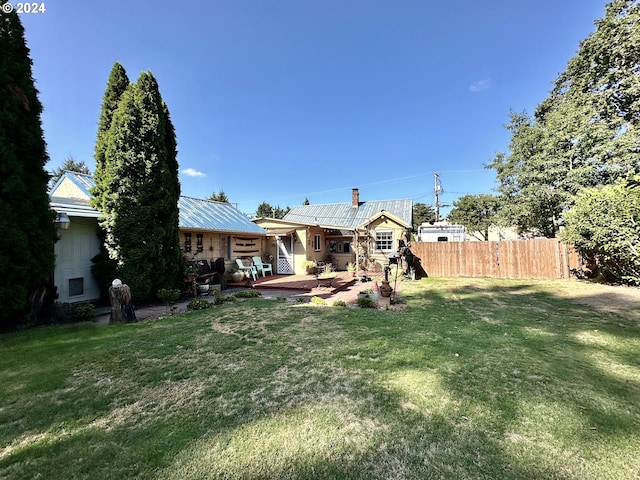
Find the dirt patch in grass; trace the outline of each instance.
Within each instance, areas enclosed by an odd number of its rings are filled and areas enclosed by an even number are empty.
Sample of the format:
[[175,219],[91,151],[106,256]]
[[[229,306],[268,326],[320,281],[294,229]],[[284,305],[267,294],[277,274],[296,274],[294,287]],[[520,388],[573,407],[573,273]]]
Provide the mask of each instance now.
[[640,320],[640,288],[623,286],[610,285],[586,281],[571,281],[567,282],[559,282],[555,291],[557,295],[567,298],[575,303],[588,306],[598,311],[625,315]]

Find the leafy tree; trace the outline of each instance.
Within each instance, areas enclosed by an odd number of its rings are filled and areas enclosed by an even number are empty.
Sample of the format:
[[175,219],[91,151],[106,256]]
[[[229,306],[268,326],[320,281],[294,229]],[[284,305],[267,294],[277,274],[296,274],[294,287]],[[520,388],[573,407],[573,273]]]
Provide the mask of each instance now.
[[84,161],[76,161],[74,157],[70,155],[58,169],[54,169],[51,173],[49,182],[49,186],[52,187],[61,178],[65,171],[75,172],[90,175],[91,174],[90,170]]
[[640,186],[640,175],[636,175],[628,180],[621,180],[612,185],[584,189],[579,193],[575,205],[565,214],[566,226],[560,238],[574,245],[578,252],[587,260],[594,272],[602,274],[607,280],[619,281],[640,286]]
[[556,236],[564,212],[572,206],[578,193],[584,188],[610,184],[634,170],[640,148],[639,124],[640,116],[640,77],[637,73],[640,54],[640,7],[637,0],[615,0],[606,6],[605,17],[596,22],[597,30],[581,43],[578,54],[568,62],[567,68],[556,80],[549,97],[538,106],[533,117],[512,113],[508,127],[512,134],[508,154],[500,153],[487,167],[495,169],[500,183],[498,191],[502,198],[504,216],[524,229],[533,230],[550,237]]
[[209,200],[225,203],[230,203],[230,202],[227,196],[223,190],[221,189],[217,194],[213,192],[209,198]]
[[130,84],[129,79],[124,68],[120,63],[116,62],[112,68],[104,95],[98,125],[97,137],[94,152],[94,157],[96,165],[94,176],[95,187],[92,191],[92,206],[100,211],[104,211],[106,198],[113,173],[107,167],[105,156],[109,133],[114,113],[118,107],[121,97]]
[[105,184],[104,211],[100,223],[107,233],[105,241],[110,257],[118,262],[118,275],[131,287],[132,294],[137,301],[147,301],[153,299],[159,288],[173,288],[177,284],[184,262],[179,246],[177,205],[179,189],[174,133],[166,106],[161,98],[157,82],[151,73],[141,73],[136,84],[130,84],[122,96],[118,107],[114,113],[109,131],[105,137],[105,170],[109,172],[109,183]]
[[279,206],[273,208],[268,202],[262,202],[258,207],[256,213],[256,217],[272,218],[281,219],[290,211],[290,207],[288,206],[283,209]]
[[500,203],[498,198],[492,195],[486,194],[480,194],[478,195],[465,195],[453,202],[453,208],[448,216],[448,220],[453,223],[464,225],[467,232],[481,240],[487,241],[489,237],[489,228],[493,225],[497,224],[497,215],[500,208]]
[[[0,282],[0,329],[14,327],[23,320],[22,314],[27,313],[30,302],[32,307],[31,321],[35,321],[53,271],[55,259],[53,246],[55,239],[54,214],[50,209],[47,188],[49,176],[44,167],[48,159],[40,118],[42,107],[34,84],[30,54],[25,42],[23,27],[17,13],[0,14],[0,105],[0,208],[0,271],[2,275]],[[7,2],[1,0],[0,7]]]
[[426,222],[431,223],[435,222],[435,212],[433,208],[429,205],[422,203],[414,203],[413,210],[413,231],[417,233],[418,228],[421,224]]

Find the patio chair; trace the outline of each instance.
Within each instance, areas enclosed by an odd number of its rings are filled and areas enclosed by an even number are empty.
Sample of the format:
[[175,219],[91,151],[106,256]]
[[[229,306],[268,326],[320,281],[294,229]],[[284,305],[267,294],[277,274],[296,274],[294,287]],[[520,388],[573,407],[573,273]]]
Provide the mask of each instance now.
[[236,259],[236,262],[238,266],[239,270],[250,274],[254,281],[257,280],[257,270],[255,266],[253,265],[248,265],[250,266],[245,265],[241,259]]
[[252,259],[254,265],[258,273],[262,273],[263,277],[267,276],[266,275],[265,272],[269,272],[272,276],[273,275],[272,266],[272,264],[268,263],[263,263],[260,256],[253,256]]

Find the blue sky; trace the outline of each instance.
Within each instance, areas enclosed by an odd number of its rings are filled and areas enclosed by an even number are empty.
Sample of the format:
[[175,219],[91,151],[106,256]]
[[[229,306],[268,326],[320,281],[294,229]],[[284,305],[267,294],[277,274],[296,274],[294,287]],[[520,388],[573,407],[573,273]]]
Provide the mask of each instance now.
[[361,200],[412,198],[416,201],[434,205],[434,173],[439,172],[442,188],[441,203],[450,205],[462,194],[491,193],[496,184],[494,172],[483,168],[498,152],[506,151],[510,136],[505,128],[510,110],[531,112],[547,96],[553,81],[604,14],[605,0],[461,0],[454,2],[423,0],[249,0],[93,2],[74,0],[47,0],[45,13],[21,15],[34,65],[33,70],[44,108],[42,120],[52,170],[70,156],[94,169],[93,151],[98,117],[108,75],[115,61],[122,63],[132,81],[148,69],[156,76],[176,128],[183,195],[205,198],[221,189],[245,213],[252,213],[263,200],[282,207],[300,204],[307,198],[313,203],[350,202],[352,187],[359,187]]

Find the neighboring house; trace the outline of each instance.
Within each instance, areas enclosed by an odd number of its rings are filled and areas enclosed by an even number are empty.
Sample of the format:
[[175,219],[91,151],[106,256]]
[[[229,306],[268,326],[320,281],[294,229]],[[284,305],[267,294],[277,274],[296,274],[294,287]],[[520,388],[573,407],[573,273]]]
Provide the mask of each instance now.
[[[59,213],[66,213],[71,221],[67,230],[61,231],[60,240],[55,244],[56,264],[54,271],[54,281],[60,302],[74,302],[99,299],[99,289],[91,273],[92,259],[99,251],[99,242],[96,235],[100,213],[90,206],[91,190],[95,184],[92,176],[75,172],[65,172],[52,188],[50,194],[52,209]],[[204,259],[211,262],[224,257],[227,270],[232,267],[236,259],[263,255],[266,241],[266,231],[251,221],[232,204],[181,196],[178,201],[179,215],[180,243],[187,261]]]
[[347,262],[356,261],[356,257],[365,258],[369,268],[376,263],[381,266],[386,263],[390,254],[397,252],[401,241],[407,242],[412,224],[413,200],[409,199],[360,202],[359,191],[356,187],[352,192],[351,202],[328,204],[294,206],[283,219],[260,218],[252,220],[267,230],[267,237],[271,239],[267,246],[267,252],[274,257],[274,269],[281,274],[305,273],[303,264],[308,260],[330,261],[337,270],[345,270]]

